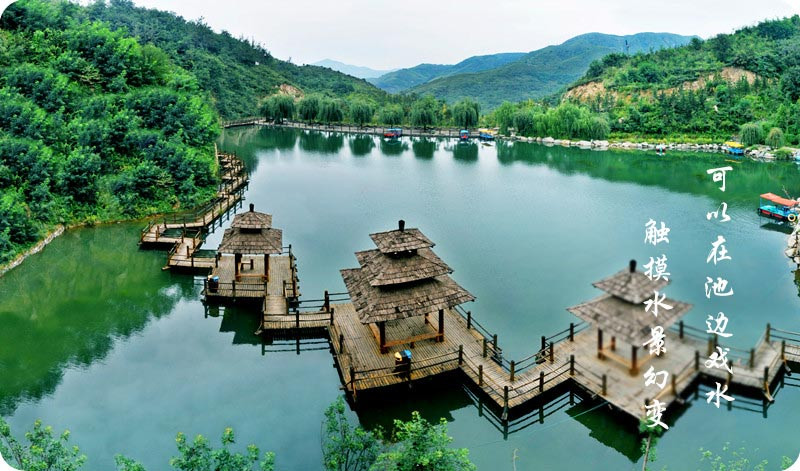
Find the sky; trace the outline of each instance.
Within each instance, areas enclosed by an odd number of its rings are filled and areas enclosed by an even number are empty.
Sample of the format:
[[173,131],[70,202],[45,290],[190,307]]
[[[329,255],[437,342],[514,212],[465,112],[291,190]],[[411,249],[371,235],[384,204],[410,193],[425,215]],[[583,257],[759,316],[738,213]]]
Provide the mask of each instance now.
[[226,30],[236,37],[244,36],[265,45],[274,56],[298,64],[312,63],[326,58],[376,69],[409,67],[421,63],[455,63],[470,56],[503,52],[525,52],[561,42],[579,34],[597,32],[622,35],[648,31],[696,35],[706,38],[766,19],[800,14],[800,0],[468,0],[288,0],[133,0],[138,5],[171,11],[191,20],[201,18],[216,31]]

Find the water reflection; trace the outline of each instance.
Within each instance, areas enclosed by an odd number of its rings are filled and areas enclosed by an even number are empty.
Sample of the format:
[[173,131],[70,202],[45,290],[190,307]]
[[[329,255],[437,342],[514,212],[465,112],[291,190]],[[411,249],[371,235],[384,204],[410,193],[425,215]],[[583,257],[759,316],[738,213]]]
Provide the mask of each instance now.
[[464,162],[474,162],[478,160],[479,150],[478,144],[474,143],[464,143],[460,142],[453,146],[453,155],[456,160]]
[[416,138],[412,140],[412,150],[415,156],[415,157],[423,159],[433,159],[434,154],[438,147],[438,143],[434,140],[426,138]]
[[348,141],[351,153],[355,156],[364,156],[370,154],[375,147],[375,142],[373,137],[368,135],[356,135],[350,137]]
[[0,350],[0,415],[10,415],[21,400],[37,400],[53,392],[60,383],[64,369],[75,366],[87,366],[106,356],[118,338],[126,338],[139,331],[153,318],[159,318],[171,312],[178,300],[196,298],[196,289],[191,278],[170,275],[162,272],[163,254],[139,251],[131,239],[133,225],[125,224],[97,230],[89,228],[69,231],[49,245],[46,250],[0,278],[0,345],[15,347]]
[[393,156],[401,155],[408,150],[408,142],[403,139],[380,139],[380,150],[384,155]]
[[336,154],[344,147],[344,134],[335,132],[307,131],[303,131],[299,133],[299,143],[300,149],[309,152],[316,152],[326,154]]

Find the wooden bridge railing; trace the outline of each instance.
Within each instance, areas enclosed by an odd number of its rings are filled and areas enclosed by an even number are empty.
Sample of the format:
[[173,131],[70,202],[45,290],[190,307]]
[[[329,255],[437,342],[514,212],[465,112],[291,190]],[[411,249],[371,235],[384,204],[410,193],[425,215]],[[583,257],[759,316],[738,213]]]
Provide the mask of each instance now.
[[208,297],[209,293],[212,297],[222,291],[233,293],[231,297],[235,297],[247,294],[251,295],[250,297],[266,297],[267,293],[267,283],[243,282],[232,281],[230,282],[219,282],[216,289],[210,289],[209,285],[207,277],[204,281],[204,291]]
[[349,373],[350,378],[346,386],[350,388],[352,394],[355,396],[358,389],[358,383],[362,382],[375,381],[390,377],[400,377],[410,381],[413,373],[441,366],[450,363],[455,363],[462,364],[464,360],[463,351],[463,347],[457,350],[439,355],[419,360],[413,359],[407,363],[399,365],[377,368],[357,370],[351,366]]

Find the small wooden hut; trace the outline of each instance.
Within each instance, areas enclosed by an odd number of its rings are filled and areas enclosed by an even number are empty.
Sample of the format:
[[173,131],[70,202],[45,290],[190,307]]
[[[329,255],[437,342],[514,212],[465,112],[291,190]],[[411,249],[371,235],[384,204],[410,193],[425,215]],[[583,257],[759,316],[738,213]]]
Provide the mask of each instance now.
[[[667,285],[668,281],[661,279],[652,280],[645,274],[636,270],[636,260],[631,260],[628,268],[592,284],[606,293],[590,301],[568,308],[569,311],[597,328],[597,353],[599,358],[609,358],[629,367],[631,374],[637,374],[640,365],[637,361],[637,350],[651,339],[651,328],[658,325],[666,330],[692,307],[690,304],[668,298],[663,299],[663,303],[673,307],[670,309],[660,309],[657,317],[651,312],[646,312],[644,302]],[[631,350],[630,361],[616,354],[617,339],[629,345]],[[607,347],[604,342],[604,332],[611,333],[611,342]]]
[[267,281],[269,277],[269,255],[282,253],[282,230],[272,228],[272,215],[254,211],[254,206],[251,202],[248,212],[236,214],[230,228],[226,229],[218,249],[218,254],[233,254],[235,266],[234,270],[236,281],[240,280],[241,263],[244,255],[264,256],[264,267],[263,280]]
[[[404,221],[400,219],[398,229],[369,235],[378,248],[355,253],[360,268],[340,270],[361,323],[370,325],[378,343],[381,353],[386,353],[391,346],[409,344],[428,339],[444,340],[445,331],[444,320],[444,310],[474,299],[472,295],[460,286],[448,276],[453,270],[430,249],[435,245],[418,229],[406,229]],[[429,315],[438,313],[437,329],[424,332],[404,327],[403,321],[411,317],[424,316],[426,326],[430,329]],[[387,340],[387,324],[392,326],[399,338]]]

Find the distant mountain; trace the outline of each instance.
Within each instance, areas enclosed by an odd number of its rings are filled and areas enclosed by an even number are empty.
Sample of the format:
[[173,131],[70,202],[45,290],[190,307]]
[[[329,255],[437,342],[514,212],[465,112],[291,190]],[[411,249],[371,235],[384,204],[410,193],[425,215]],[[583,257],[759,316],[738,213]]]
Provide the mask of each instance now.
[[382,70],[378,70],[367,67],[353,65],[330,59],[324,59],[310,65],[330,68],[331,69],[357,78],[368,79],[376,78],[398,69]]
[[490,55],[472,56],[454,65],[432,64],[422,64],[409,68],[396,70],[376,78],[369,79],[368,81],[380,88],[391,93],[396,93],[438,78],[458,74],[478,72],[499,67],[521,58],[526,53],[499,53]]
[[559,45],[549,46],[526,54],[514,61],[498,67],[474,73],[452,75],[435,79],[408,89],[407,93],[430,94],[451,102],[466,97],[471,97],[480,103],[483,110],[490,110],[505,101],[515,102],[531,98],[540,98],[557,92],[582,76],[587,70],[591,62],[608,54],[627,52],[631,54],[686,45],[693,37],[667,33],[648,33],[623,36],[595,33],[584,34],[570,39]]

